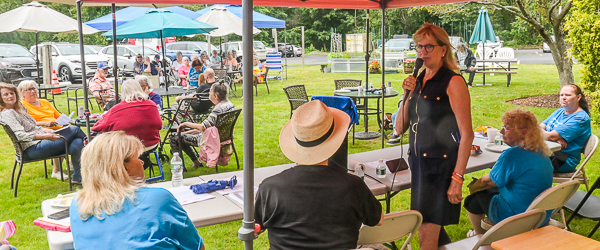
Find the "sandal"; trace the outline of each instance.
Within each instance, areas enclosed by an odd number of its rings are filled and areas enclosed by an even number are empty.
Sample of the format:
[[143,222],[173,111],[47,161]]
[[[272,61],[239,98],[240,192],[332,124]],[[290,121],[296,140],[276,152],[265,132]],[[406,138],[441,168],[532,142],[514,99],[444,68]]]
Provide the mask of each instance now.
[[477,235],[478,234],[474,231],[476,230],[470,229],[472,230],[469,230],[467,234],[467,238],[473,237]]

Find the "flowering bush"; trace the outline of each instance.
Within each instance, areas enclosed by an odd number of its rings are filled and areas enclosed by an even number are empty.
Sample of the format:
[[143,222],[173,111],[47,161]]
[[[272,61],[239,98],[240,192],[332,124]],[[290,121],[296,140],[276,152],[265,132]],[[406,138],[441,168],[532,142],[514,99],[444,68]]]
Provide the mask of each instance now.
[[381,66],[378,60],[374,60],[370,62],[369,65],[369,69],[375,69],[379,70],[381,67]]
[[413,68],[414,68],[416,59],[405,59],[403,63],[404,65],[404,67]]

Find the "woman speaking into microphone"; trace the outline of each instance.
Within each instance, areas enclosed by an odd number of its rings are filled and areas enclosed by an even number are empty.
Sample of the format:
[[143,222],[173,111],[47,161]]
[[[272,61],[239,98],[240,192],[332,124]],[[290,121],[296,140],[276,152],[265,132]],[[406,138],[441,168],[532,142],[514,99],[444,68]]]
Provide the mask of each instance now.
[[410,76],[403,81],[404,96],[405,100],[402,111],[397,117],[395,129],[397,134],[403,134],[408,128],[410,132],[409,145],[409,163],[411,171],[411,209],[419,211],[423,216],[423,223],[419,230],[419,243],[422,250],[438,249],[438,246],[450,243],[450,239],[443,228],[444,225],[458,224],[461,210],[463,176],[467,165],[474,136],[472,129],[470,95],[464,79],[459,73],[459,68],[452,55],[452,49],[447,33],[439,27],[426,22],[413,36],[419,58],[423,60],[424,69],[416,77]]

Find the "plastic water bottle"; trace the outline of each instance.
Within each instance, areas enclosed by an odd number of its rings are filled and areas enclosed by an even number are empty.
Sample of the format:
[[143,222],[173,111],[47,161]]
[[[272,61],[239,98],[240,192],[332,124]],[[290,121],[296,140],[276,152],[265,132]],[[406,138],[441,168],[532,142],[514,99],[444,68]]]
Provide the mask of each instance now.
[[171,161],[172,181],[173,188],[174,187],[179,187],[183,185],[183,173],[182,160],[179,156],[178,152],[174,152]]
[[229,65],[229,69],[228,70],[229,72],[234,71],[232,69],[232,65]]
[[360,164],[356,166],[355,171],[355,175],[356,175],[363,180],[364,180],[364,173],[363,166],[364,165]]
[[377,167],[376,168],[376,173],[377,177],[381,179],[386,177],[386,169],[383,161],[385,160],[381,159],[380,159]]

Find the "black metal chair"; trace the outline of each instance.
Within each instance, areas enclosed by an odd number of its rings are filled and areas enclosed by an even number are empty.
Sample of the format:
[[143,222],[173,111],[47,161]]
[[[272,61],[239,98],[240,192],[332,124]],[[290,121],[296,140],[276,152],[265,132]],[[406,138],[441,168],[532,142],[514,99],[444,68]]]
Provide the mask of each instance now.
[[227,69],[223,68],[216,68],[218,69],[213,69],[215,73],[215,78],[218,80],[225,80],[225,81],[228,85],[231,93],[236,97],[237,97],[237,95],[234,90],[232,84],[231,78],[228,76]]
[[[261,84],[265,84],[269,95],[270,93],[268,85],[268,79],[269,67],[266,67],[266,71],[264,75],[264,78],[263,82],[259,83],[257,78],[256,81],[254,84],[256,92],[256,97],[258,94],[258,85]],[[254,79],[253,80],[254,82]]]
[[[60,139],[64,140],[65,144],[65,153],[45,158],[26,160],[23,159],[23,153],[25,150],[21,144],[23,141],[18,140],[13,130],[7,124],[0,122],[0,123],[11,140],[15,149],[15,159],[12,172],[11,183],[11,190],[14,186],[14,197],[17,197],[18,185],[23,166],[26,163],[28,163],[40,161],[44,160],[44,168],[45,178],[48,178],[46,160],[54,159],[58,158],[60,165],[61,181],[64,181],[62,166],[62,159],[64,158],[67,164],[67,169],[69,178],[69,190],[72,191],[71,173],[70,168],[68,153],[68,146],[66,138],[62,137],[62,135]],[[17,162],[19,165],[19,170],[17,176],[15,183],[15,173]]]
[[572,212],[572,214],[566,222],[567,228],[573,219],[576,215],[577,216],[590,219],[598,222],[588,236],[591,238],[600,226],[600,197],[592,194],[600,185],[600,177],[591,186],[588,192],[581,191],[577,191],[569,200],[564,206],[564,208]]
[[[66,89],[67,97],[68,113],[71,114],[70,105],[71,102],[75,102],[75,111],[78,111],[76,110],[79,106],[78,105],[78,101],[80,100],[84,100],[84,98],[85,98],[83,93],[77,93],[80,91],[84,92],[83,91],[83,87],[81,86],[71,86]],[[89,106],[91,110],[93,107],[92,103],[92,99],[96,99],[93,95],[89,95],[88,98]],[[73,96],[69,96],[69,91],[72,91],[70,90],[74,90],[74,98]]]
[[[334,79],[335,86],[335,90],[339,90],[344,88],[347,87],[356,87],[361,86],[362,82],[362,80],[358,79],[336,79],[335,81]],[[359,100],[357,98],[353,98],[353,100],[358,110],[364,109],[365,108],[364,104],[361,104]]]
[[[231,111],[225,112],[217,115],[217,120],[216,118],[215,126],[218,130],[221,144],[221,151],[225,147],[231,145],[236,158],[237,168],[240,169],[239,160],[235,147],[233,134],[235,125],[238,118],[242,110],[243,109],[237,109]],[[218,174],[218,163],[215,168]],[[223,143],[229,141],[231,143],[223,145]]]
[[310,101],[308,96],[304,85],[291,85],[289,86],[283,88],[283,89],[287,97],[290,104],[291,111],[290,112],[290,119],[293,114],[294,110],[295,110],[302,105]]

